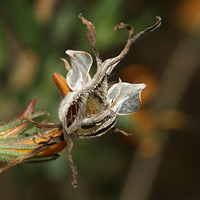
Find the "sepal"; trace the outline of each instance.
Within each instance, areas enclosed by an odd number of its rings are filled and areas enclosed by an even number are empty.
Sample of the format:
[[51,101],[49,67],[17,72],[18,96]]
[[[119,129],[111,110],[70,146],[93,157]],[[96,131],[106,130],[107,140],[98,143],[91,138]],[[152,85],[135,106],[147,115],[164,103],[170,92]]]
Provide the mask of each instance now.
[[113,105],[114,112],[115,110],[118,115],[125,115],[137,112],[141,107],[141,103],[140,99],[141,91],[147,86],[144,84],[138,84],[120,83],[116,83],[118,84],[114,84],[108,91],[109,98],[111,103],[115,102],[115,105]]
[[87,52],[79,51],[67,50],[66,53],[67,54],[70,56],[71,64],[72,69],[68,72],[66,79],[69,86],[72,90],[78,90],[82,89],[85,84],[89,81],[91,80],[91,78],[89,74],[89,71],[92,65],[93,60],[90,54],[86,53]]

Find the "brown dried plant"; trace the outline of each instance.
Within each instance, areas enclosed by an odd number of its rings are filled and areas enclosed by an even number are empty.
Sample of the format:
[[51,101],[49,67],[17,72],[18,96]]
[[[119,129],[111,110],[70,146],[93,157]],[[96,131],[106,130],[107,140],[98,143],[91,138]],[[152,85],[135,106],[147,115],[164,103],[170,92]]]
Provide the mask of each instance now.
[[[125,115],[137,112],[141,108],[140,97],[141,91],[146,87],[145,84],[134,84],[124,83],[119,78],[119,83],[114,84],[109,89],[108,84],[108,78],[115,67],[128,53],[132,44],[144,33],[153,31],[161,25],[161,18],[157,17],[158,21],[152,26],[140,32],[133,37],[133,28],[127,24],[121,23],[116,26],[114,30],[125,28],[128,30],[128,39],[124,48],[118,56],[102,61],[100,55],[95,47],[95,29],[94,25],[80,14],[79,17],[87,27],[87,39],[96,59],[97,67],[97,73],[91,78],[89,73],[93,60],[90,54],[80,51],[67,50],[66,52],[70,57],[71,65],[64,59],[65,66],[68,71],[66,79],[56,73],[53,74],[53,79],[59,91],[62,98],[58,112],[60,123],[37,123],[33,121],[38,115],[33,113],[35,105],[30,102],[28,106],[29,110],[27,114],[27,107],[20,117],[13,121],[7,128],[3,125],[0,129],[0,154],[3,161],[10,161],[0,169],[0,173],[11,167],[22,162],[28,162],[48,160],[57,158],[57,152],[61,151],[66,146],[68,153],[68,158],[73,177],[72,186],[77,187],[78,171],[72,159],[71,153],[73,146],[73,139],[88,139],[98,137],[104,134],[111,129],[116,132],[119,132],[127,136],[128,134],[121,130],[114,128],[117,119],[117,115]],[[27,136],[26,127],[30,121],[37,129],[32,132]],[[80,129],[88,129],[88,132],[84,133],[79,132]],[[23,125],[23,131],[15,128]],[[15,130],[14,133],[10,134],[11,129]]]

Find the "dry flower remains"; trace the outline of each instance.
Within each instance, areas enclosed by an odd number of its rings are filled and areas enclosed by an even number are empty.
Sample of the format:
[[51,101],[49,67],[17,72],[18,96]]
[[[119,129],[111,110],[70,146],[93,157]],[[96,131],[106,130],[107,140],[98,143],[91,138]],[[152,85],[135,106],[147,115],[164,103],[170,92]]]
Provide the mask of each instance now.
[[[53,78],[62,99],[59,106],[58,115],[61,123],[50,123],[43,121],[39,122],[35,122],[36,119],[47,114],[44,112],[34,112],[37,99],[33,98],[23,112],[13,121],[5,124],[0,124],[0,160],[7,164],[0,168],[0,173],[11,167],[23,162],[36,162],[56,159],[58,154],[63,148],[67,147],[69,164],[72,171],[72,185],[77,188],[78,175],[78,171],[72,159],[71,153],[73,146],[73,139],[88,139],[98,137],[104,134],[109,130],[122,133],[127,136],[128,134],[121,130],[114,128],[117,119],[117,115],[125,115],[134,113],[141,108],[140,97],[141,91],[145,88],[145,84],[131,84],[123,82],[119,79],[119,82],[113,85],[109,89],[108,84],[108,78],[117,64],[127,55],[132,44],[144,33],[153,31],[161,25],[161,18],[157,17],[157,22],[152,26],[140,32],[133,37],[133,28],[127,24],[121,23],[116,26],[114,30],[125,28],[128,30],[129,36],[126,44],[124,48],[118,56],[102,61],[98,52],[95,47],[95,29],[94,25],[80,14],[79,17],[87,27],[87,39],[96,59],[97,69],[96,73],[92,78],[89,73],[93,62],[92,56],[86,52],[80,51],[67,50],[66,53],[70,56],[71,65],[64,59],[65,66],[68,71],[66,79],[56,73],[53,74]],[[84,129],[89,132],[80,133],[78,129]],[[30,122],[32,127],[27,127]]]

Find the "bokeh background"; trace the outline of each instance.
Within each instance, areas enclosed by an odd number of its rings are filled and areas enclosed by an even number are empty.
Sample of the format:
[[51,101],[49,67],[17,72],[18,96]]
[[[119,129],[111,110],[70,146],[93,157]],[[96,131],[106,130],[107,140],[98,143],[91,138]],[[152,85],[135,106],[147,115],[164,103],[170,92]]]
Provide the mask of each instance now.
[[129,137],[114,133],[109,133],[99,139],[74,141],[73,158],[79,170],[79,188],[73,189],[71,185],[71,172],[68,165],[67,154],[65,149],[58,160],[42,164],[29,164],[16,166],[0,175],[0,200],[31,200],[35,199],[64,200],[68,199],[85,200],[176,200],[200,200],[200,114],[200,92],[200,0],[170,0],[166,1],[152,0],[73,0],[3,0],[0,4],[0,121],[9,121],[20,113],[32,97],[37,97],[37,110],[44,110],[50,113],[49,121],[58,122],[57,112],[60,98],[51,77],[54,72],[66,75],[65,67],[60,57],[68,58],[64,53],[67,49],[80,50],[92,53],[86,38],[86,28],[77,16],[81,12],[85,18],[93,22],[96,28],[96,46],[100,53],[103,60],[119,54],[126,42],[128,34],[126,30],[118,30],[116,34],[112,28],[121,21],[134,27],[136,33],[155,23],[155,16],[159,15],[163,18],[162,26],[154,32],[147,33],[137,40],[124,60],[117,66],[109,80],[115,83],[119,77],[125,82],[138,83],[145,83],[147,86],[142,95],[143,106],[141,111],[133,115],[119,117],[117,127],[133,135]]

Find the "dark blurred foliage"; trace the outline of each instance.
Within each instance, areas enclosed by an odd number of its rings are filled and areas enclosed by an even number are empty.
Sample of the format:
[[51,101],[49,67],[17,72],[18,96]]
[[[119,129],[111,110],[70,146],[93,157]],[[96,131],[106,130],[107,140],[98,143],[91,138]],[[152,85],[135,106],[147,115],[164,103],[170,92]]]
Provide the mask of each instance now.
[[44,110],[50,113],[50,121],[58,122],[57,112],[60,98],[51,77],[54,72],[66,75],[66,71],[60,57],[66,57],[64,53],[66,49],[81,50],[91,53],[86,37],[86,28],[77,17],[80,12],[85,18],[93,22],[96,28],[96,46],[103,59],[117,55],[123,47],[129,34],[124,30],[118,30],[116,34],[112,28],[118,23],[122,21],[134,27],[136,33],[151,25],[156,21],[155,16],[160,15],[163,20],[162,26],[154,32],[142,36],[133,46],[127,57],[118,65],[110,78],[110,82],[116,82],[120,76],[122,81],[136,83],[145,83],[147,87],[142,94],[143,108],[133,116],[119,117],[117,126],[134,136],[127,138],[119,134],[109,133],[102,137],[94,140],[75,141],[73,152],[74,160],[79,169],[79,187],[74,190],[70,184],[71,174],[67,161],[67,154],[64,150],[59,159],[48,163],[31,165],[19,165],[0,175],[0,198],[4,200],[25,200],[39,199],[62,200],[66,199],[127,200],[171,200],[175,199],[188,200],[195,200],[200,199],[200,122],[199,107],[200,97],[199,91],[200,79],[200,0],[163,1],[153,0],[123,0],[84,0],[65,1],[63,0],[2,0],[0,9],[0,121],[6,121],[16,117],[32,97],[37,97],[37,110]]

